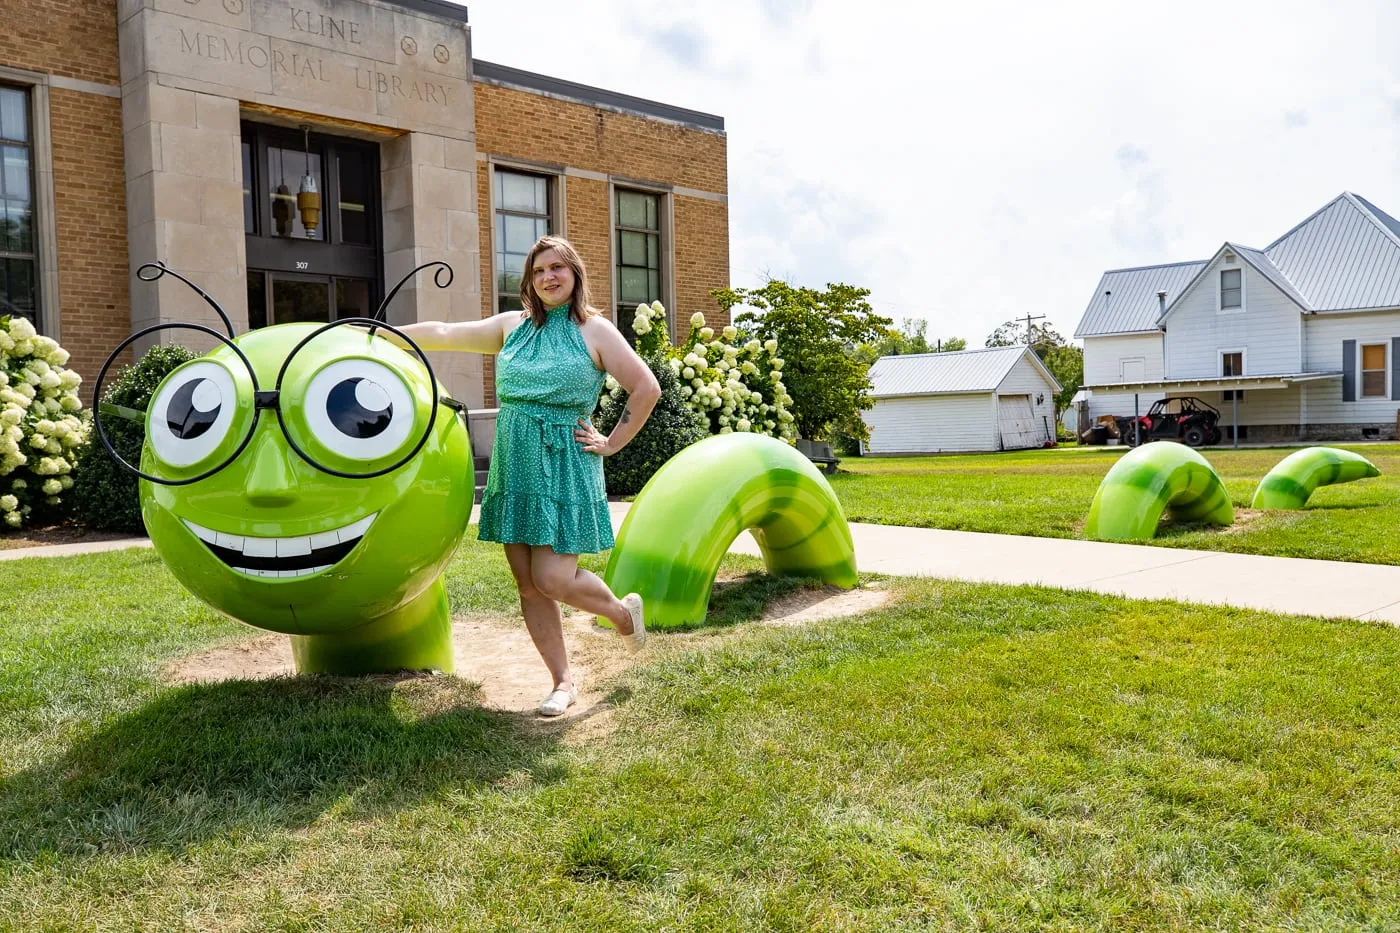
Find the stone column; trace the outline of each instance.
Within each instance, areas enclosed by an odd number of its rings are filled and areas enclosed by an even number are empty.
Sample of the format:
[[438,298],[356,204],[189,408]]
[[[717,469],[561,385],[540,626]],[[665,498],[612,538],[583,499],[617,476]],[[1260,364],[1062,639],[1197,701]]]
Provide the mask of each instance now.
[[[424,263],[444,260],[454,269],[451,287],[439,290],[432,279],[436,269],[425,270],[404,286],[387,311],[388,321],[395,324],[429,320],[468,321],[482,318],[476,204],[476,146],[470,141],[413,131],[381,146],[384,235],[385,289],[391,289],[407,272]],[[449,393],[474,409],[484,406],[483,366],[480,354],[454,353],[429,353],[433,367]]]
[[[207,291],[229,315],[238,333],[246,329],[246,257],[243,223],[239,102],[235,99],[161,84],[154,73],[137,68],[128,80],[126,66],[141,64],[138,53],[123,57],[123,106],[129,256],[132,273],[143,263],[160,260]],[[159,322],[201,323],[222,333],[226,331],[215,312],[189,288],[170,277],[151,284],[132,279],[131,323],[133,331]],[[212,347],[214,340],[188,330],[159,334],[159,343],[179,343],[202,350]],[[140,16],[120,24],[123,30],[140,28]],[[133,348],[138,356],[156,340],[153,336]]]

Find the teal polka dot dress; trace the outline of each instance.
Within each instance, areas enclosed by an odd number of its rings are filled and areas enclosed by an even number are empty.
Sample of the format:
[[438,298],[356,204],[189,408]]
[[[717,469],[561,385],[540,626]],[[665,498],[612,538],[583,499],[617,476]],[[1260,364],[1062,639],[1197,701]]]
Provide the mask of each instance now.
[[595,367],[580,330],[566,305],[550,310],[542,328],[527,320],[510,332],[496,360],[496,387],[499,409],[491,463],[481,505],[479,529],[480,540],[550,547],[559,554],[597,553],[615,544],[605,492],[602,456],[585,452],[573,434],[578,419],[589,420],[595,408],[606,375]]

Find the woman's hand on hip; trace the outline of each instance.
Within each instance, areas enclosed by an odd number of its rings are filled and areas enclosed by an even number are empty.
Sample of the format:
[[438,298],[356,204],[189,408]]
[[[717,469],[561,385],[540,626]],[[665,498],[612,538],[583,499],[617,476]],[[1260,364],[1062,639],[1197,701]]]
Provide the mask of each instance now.
[[603,456],[608,456],[616,452],[611,446],[610,439],[599,431],[584,419],[580,418],[574,431],[575,440],[581,444],[584,452],[593,453]]

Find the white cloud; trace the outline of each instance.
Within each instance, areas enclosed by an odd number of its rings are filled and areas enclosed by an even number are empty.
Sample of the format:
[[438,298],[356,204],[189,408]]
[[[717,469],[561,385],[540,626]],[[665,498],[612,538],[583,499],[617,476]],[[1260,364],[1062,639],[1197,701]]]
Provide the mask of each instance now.
[[736,285],[757,285],[766,272],[812,286],[841,280],[871,288],[874,305],[892,318],[927,317],[930,336],[964,335],[973,346],[1009,316],[1043,312],[1062,333],[1072,332],[1100,273],[1106,268],[1204,258],[1226,238],[1261,247],[1343,190],[1353,190],[1400,215],[1400,68],[1388,38],[1400,32],[1400,7],[1389,0],[1182,2],[1166,8],[1097,0],[912,5],[886,0],[853,5],[825,0],[715,0],[699,10],[632,0],[594,0],[525,15],[515,3],[491,0],[471,4],[474,54],[481,58],[724,116],[729,139],[731,275]]

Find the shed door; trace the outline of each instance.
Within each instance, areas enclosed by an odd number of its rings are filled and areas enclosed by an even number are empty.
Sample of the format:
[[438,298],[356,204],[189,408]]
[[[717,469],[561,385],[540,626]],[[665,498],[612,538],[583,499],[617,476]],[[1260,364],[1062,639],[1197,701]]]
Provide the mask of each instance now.
[[998,423],[1002,449],[1018,449],[1039,446],[1043,439],[1043,430],[1038,430],[1034,418],[1030,395],[1003,395],[998,397]]

